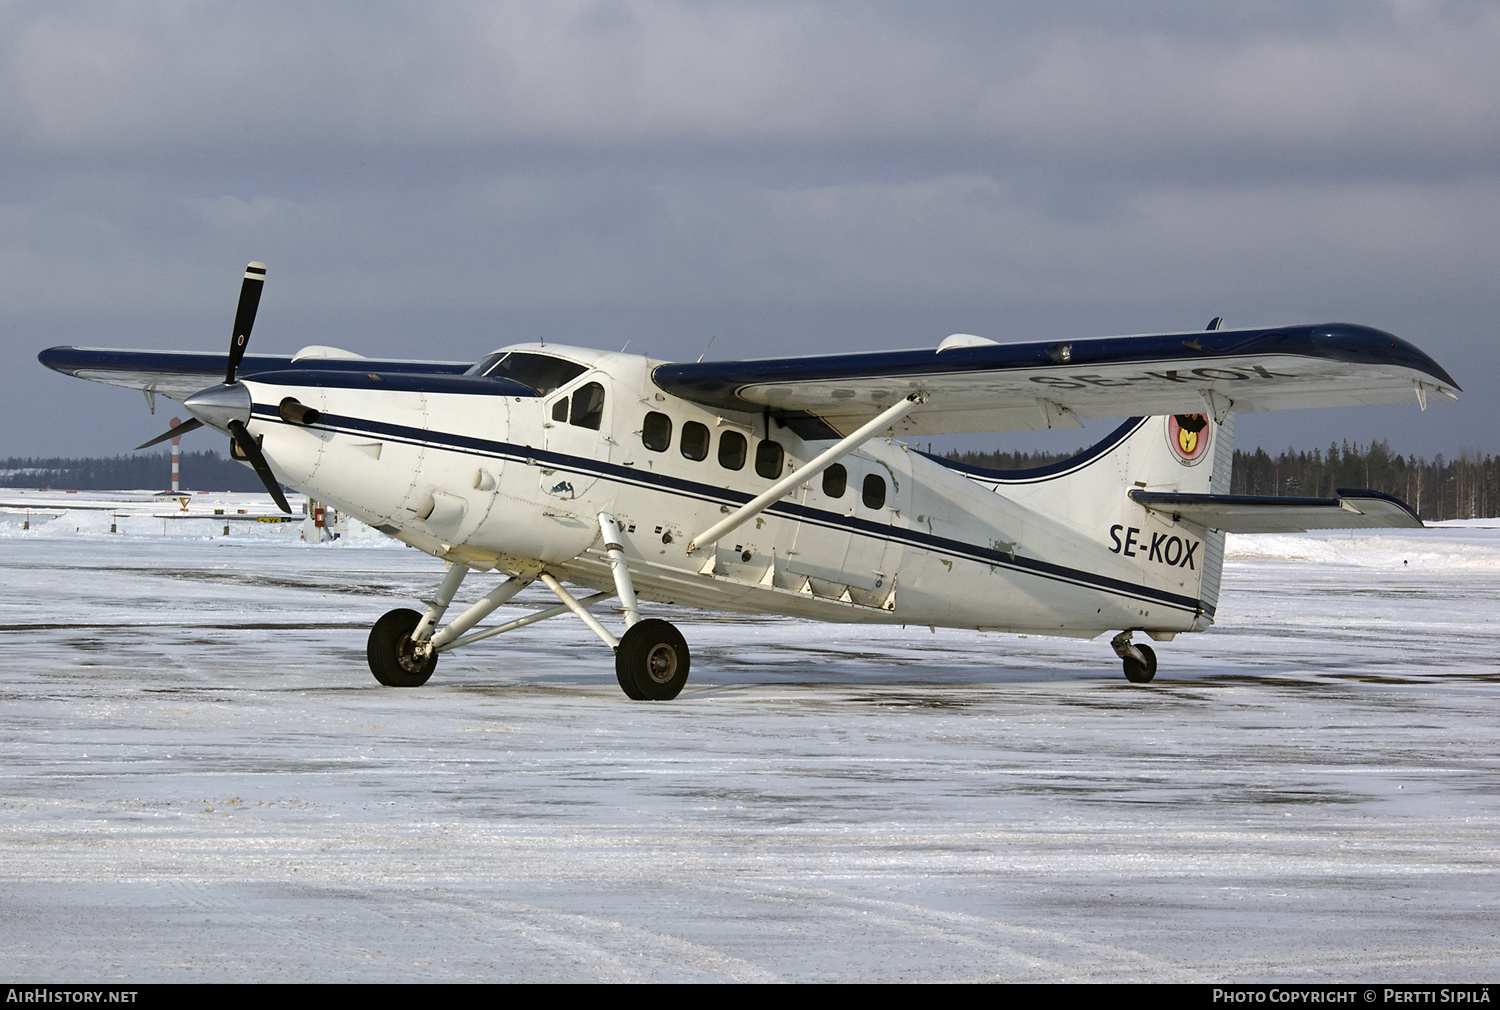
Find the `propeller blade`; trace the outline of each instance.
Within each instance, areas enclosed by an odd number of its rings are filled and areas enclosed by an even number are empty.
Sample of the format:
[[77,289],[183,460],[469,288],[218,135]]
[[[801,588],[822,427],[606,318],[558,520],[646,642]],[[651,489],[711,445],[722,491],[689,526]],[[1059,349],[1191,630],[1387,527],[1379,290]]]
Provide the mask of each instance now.
[[266,268],[262,262],[251,262],[246,268],[235,319],[225,383],[229,384],[234,382],[239,365],[243,358],[251,330],[253,326],[265,278]]
[[203,426],[203,422],[195,417],[181,423],[158,436],[136,447],[136,451],[179,436],[184,433]]
[[229,421],[227,425],[236,444],[252,465],[263,484],[281,510],[289,515],[292,511],[260,448],[243,421],[236,419]]

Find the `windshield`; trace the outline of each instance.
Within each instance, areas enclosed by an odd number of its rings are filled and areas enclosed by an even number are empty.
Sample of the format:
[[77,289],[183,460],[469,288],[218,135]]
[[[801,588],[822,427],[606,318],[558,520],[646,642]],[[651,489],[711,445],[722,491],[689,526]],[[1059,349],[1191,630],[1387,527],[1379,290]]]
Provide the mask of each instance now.
[[531,352],[501,351],[485,356],[466,374],[505,378],[519,382],[545,395],[564,385],[587,370],[586,366],[548,355]]

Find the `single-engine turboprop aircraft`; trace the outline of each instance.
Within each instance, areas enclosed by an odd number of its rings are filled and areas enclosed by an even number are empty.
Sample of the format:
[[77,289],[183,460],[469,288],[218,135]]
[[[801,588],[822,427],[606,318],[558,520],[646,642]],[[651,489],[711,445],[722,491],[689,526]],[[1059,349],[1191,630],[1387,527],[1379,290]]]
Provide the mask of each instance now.
[[[640,616],[639,600],[842,622],[896,623],[1091,638],[1107,633],[1130,681],[1150,682],[1158,662],[1137,631],[1160,643],[1214,621],[1226,533],[1422,525],[1406,504],[1374,491],[1341,490],[1334,499],[1257,497],[1228,494],[1235,412],[1456,399],[1457,383],[1429,356],[1388,332],[1340,323],[1196,332],[1010,344],[954,334],[932,349],[759,360],[671,363],[621,353],[530,343],[502,348],[473,363],[374,360],[328,346],[309,346],[288,357],[245,355],[266,269],[252,262],[245,275],[229,355],[52,347],[38,357],[56,371],[179,399],[195,419],[162,435],[163,440],[204,424],[230,436],[232,453],[253,467],[278,505],[289,512],[280,481],[450,564],[424,610],[394,609],[375,623],[368,640],[368,665],[382,685],[421,686],[443,652],[559,615],[573,613],[614,651],[617,680],[630,699],[673,699],[689,676],[690,650],[673,624]],[[1006,472],[973,469],[915,450],[898,436],[1052,428],[1135,414],[1098,445],[1053,466]],[[534,581],[556,594],[559,604],[477,631],[486,617]],[[442,621],[470,571],[497,571],[504,581],[454,619]],[[617,597],[625,629],[618,638],[590,611]],[[563,582],[593,590],[580,599]]]

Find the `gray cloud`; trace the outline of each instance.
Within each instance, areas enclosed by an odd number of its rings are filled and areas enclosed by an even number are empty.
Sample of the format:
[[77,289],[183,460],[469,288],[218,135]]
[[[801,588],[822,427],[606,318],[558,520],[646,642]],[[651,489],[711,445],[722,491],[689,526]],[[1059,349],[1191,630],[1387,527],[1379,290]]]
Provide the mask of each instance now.
[[[1182,5],[622,3],[440,5],[0,4],[0,326],[7,354],[5,452],[111,450],[120,423],[142,424],[135,398],[36,374],[35,350],[54,342],[218,347],[227,331],[240,266],[255,257],[272,267],[257,339],[267,348],[336,339],[364,352],[467,358],[502,340],[537,336],[695,356],[712,334],[725,355],[928,344],[959,328],[1006,340],[1195,327],[1217,313],[1241,323],[1344,318],[1392,328],[1432,351],[1472,392],[1448,412],[1326,421],[1361,437],[1385,433],[1421,452],[1447,443],[1449,427],[1492,432],[1494,278],[1499,265],[1500,11],[1480,3]],[[22,418],[62,395],[76,408],[31,431]],[[1306,422],[1265,420],[1266,437],[1299,439]]]

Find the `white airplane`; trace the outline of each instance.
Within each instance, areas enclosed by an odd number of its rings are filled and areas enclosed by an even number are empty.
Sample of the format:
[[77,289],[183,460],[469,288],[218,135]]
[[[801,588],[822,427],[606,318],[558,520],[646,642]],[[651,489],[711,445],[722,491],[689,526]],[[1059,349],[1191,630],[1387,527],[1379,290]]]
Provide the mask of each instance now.
[[[1137,631],[1158,642],[1211,626],[1219,594],[1225,533],[1422,525],[1406,504],[1373,491],[1343,491],[1328,500],[1229,495],[1235,412],[1456,399],[1458,384],[1414,345],[1374,328],[1339,323],[1195,332],[1002,345],[970,334],[949,336],[936,349],[677,364],[626,354],[530,342],[502,348],[473,363],[377,360],[319,345],[286,357],[245,355],[266,268],[253,262],[246,272],[229,355],[53,347],[38,357],[56,371],[179,399],[195,418],[162,438],[205,424],[225,434],[284,510],[281,481],[449,564],[425,610],[393,609],[372,626],[368,664],[382,685],[412,687],[427,682],[441,653],[563,614],[576,614],[614,653],[618,682],[630,699],[671,700],[688,678],[691,652],[673,624],[641,616],[639,600],[839,622],[924,625],[1093,639],[1107,633],[1130,681],[1150,682],[1158,662]],[[1099,444],[1061,463],[1024,471],[979,471],[918,451],[896,437],[1082,426],[1082,419],[1133,416]],[[478,631],[480,622],[533,581],[546,585],[560,603]],[[469,572],[499,572],[501,583],[454,619],[443,620]],[[617,597],[626,627],[618,638],[590,611]],[[580,599],[564,583],[593,590]]]

